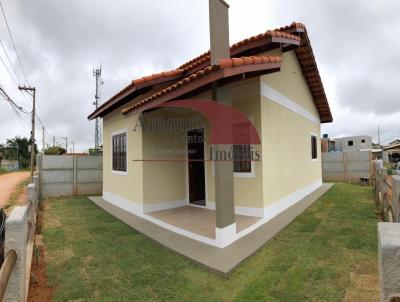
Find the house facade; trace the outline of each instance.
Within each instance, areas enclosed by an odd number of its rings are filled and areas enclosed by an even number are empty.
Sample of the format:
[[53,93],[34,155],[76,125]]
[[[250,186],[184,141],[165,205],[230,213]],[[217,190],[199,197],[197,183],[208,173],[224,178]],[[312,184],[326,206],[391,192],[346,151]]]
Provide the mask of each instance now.
[[[172,71],[157,74],[135,80],[91,114],[88,119],[103,117],[103,200],[127,211],[184,236],[218,247],[224,248],[273,218],[284,210],[292,206],[322,185],[320,123],[332,122],[332,118],[305,26],[299,23],[293,24],[255,36],[237,43],[230,48],[230,58],[219,60],[217,64],[210,64],[210,54],[206,53]],[[163,105],[179,100],[184,106],[185,100],[208,101],[213,99],[212,86],[215,82],[222,92],[227,88],[231,102],[230,106],[244,114],[256,129],[261,144],[231,145],[231,151],[244,150],[258,156],[232,162],[233,188],[233,203],[236,222],[230,227],[230,236],[225,236],[218,228],[218,221],[214,232],[206,234],[191,228],[180,227],[180,221],[162,220],[162,212],[187,207],[212,211],[223,211],[218,205],[217,192],[223,190],[223,185],[216,176],[218,170],[217,147],[209,141],[214,126],[206,116],[193,108]]]
[[373,137],[364,135],[362,136],[351,136],[347,137],[335,138],[335,151],[342,151],[340,152],[349,151],[357,151],[364,150],[368,149],[368,150],[372,149],[372,138]]

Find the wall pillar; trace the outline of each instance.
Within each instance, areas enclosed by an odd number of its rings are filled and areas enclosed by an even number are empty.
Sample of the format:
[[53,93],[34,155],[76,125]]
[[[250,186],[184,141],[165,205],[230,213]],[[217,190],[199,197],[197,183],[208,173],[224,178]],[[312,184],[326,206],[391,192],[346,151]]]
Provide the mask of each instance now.
[[3,301],[25,301],[26,281],[27,248],[28,228],[27,206],[15,207],[6,221],[5,228],[5,245],[4,254],[6,255],[12,249],[16,250],[17,258],[8,283]]
[[396,223],[390,223],[380,222],[378,225],[378,249],[379,271],[379,276],[381,299],[382,302],[389,302],[392,297],[400,296],[400,224]]
[[392,207],[395,221],[398,222],[400,221],[400,176],[398,175],[393,175],[392,178]]

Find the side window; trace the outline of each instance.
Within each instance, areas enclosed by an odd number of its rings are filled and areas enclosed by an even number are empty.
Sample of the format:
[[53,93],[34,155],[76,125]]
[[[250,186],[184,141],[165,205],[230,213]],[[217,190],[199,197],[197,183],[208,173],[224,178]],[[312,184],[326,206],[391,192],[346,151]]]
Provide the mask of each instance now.
[[351,140],[349,141],[348,142],[348,146],[353,146],[353,141]]
[[113,135],[112,138],[112,169],[115,171],[127,172],[127,156],[126,137],[126,133],[120,133],[122,134]]
[[251,145],[233,145],[234,159],[235,157],[234,166],[234,172],[249,173],[251,172]]
[[[239,173],[251,173],[251,144],[241,144],[239,145],[233,145],[234,172]],[[242,142],[250,142],[250,131],[248,123],[244,123],[240,124],[234,125],[234,133],[240,137]]]
[[317,137],[315,135],[311,135],[311,157],[312,159],[316,159],[317,157]]

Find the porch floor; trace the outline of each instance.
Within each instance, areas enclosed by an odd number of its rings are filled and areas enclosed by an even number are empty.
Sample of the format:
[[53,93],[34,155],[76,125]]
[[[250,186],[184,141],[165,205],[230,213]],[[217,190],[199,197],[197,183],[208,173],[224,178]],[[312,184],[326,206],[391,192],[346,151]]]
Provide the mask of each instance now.
[[[158,211],[148,213],[146,214],[166,223],[173,225],[177,227],[191,232],[200,235],[213,239],[215,239],[216,215],[214,210],[192,206],[185,206],[181,207]],[[261,219],[260,218],[240,215],[235,215],[236,229],[237,233],[252,225]]]

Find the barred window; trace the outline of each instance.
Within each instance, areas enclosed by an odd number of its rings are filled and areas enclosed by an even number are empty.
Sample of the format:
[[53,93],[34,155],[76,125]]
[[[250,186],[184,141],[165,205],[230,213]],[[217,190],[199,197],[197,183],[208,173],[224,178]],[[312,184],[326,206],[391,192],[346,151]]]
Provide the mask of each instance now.
[[[237,145],[233,145],[234,172],[239,173],[251,173],[251,144],[239,144]],[[241,123],[234,125],[234,134],[239,138],[242,143],[250,142],[250,126],[249,121],[245,123]]]
[[127,158],[126,149],[127,151],[126,144],[126,133],[120,133],[122,134],[113,135],[112,138],[112,167],[114,171],[118,171],[125,172],[127,171]]
[[311,151],[312,159],[316,159],[317,157],[317,137],[313,135],[311,135]]
[[251,145],[233,145],[234,159],[235,159],[234,164],[234,172],[245,173],[250,173],[251,171]]

